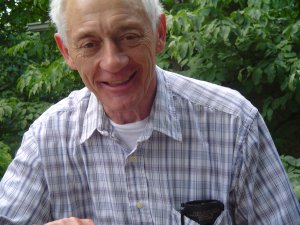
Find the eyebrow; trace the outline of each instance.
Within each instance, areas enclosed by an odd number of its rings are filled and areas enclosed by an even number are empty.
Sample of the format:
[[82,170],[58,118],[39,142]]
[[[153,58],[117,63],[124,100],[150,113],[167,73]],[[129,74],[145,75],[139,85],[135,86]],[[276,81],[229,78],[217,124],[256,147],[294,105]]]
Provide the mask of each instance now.
[[129,23],[119,24],[121,25],[116,25],[116,28],[119,29],[123,30],[132,29],[138,29],[136,30],[142,29],[142,27],[140,23],[134,22],[127,22]]
[[84,39],[92,38],[96,36],[96,33],[92,31],[87,31],[89,32],[80,32],[79,34],[75,35],[74,41],[77,42]]
[[[113,34],[114,34],[127,31],[133,30],[141,32],[143,31],[143,28],[136,23],[132,23],[132,24],[121,25],[117,25],[111,32]],[[93,38],[97,36],[97,32],[90,30],[92,31],[85,31],[83,30],[76,35],[75,36],[75,40],[76,42],[81,40],[89,38]]]

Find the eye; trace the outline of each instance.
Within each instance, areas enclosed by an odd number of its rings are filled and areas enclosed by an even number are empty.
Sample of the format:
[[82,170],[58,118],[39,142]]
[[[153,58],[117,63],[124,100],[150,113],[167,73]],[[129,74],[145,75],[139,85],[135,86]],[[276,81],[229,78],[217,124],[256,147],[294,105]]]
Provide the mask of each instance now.
[[134,33],[127,33],[123,35],[120,38],[120,40],[121,44],[126,46],[133,47],[139,44],[139,43],[141,39],[141,35]]
[[89,49],[95,47],[95,44],[91,42],[87,43],[85,43],[82,47],[86,49]]
[[128,34],[124,36],[124,39],[129,40],[127,41],[135,40],[139,38],[139,36],[135,34]]
[[101,44],[97,41],[85,41],[87,42],[83,42],[83,45],[82,43],[81,48],[86,49],[91,49],[96,48]]
[[79,46],[79,50],[81,54],[85,56],[89,56],[95,54],[97,52],[98,52],[101,42],[92,40],[86,40],[82,42]]

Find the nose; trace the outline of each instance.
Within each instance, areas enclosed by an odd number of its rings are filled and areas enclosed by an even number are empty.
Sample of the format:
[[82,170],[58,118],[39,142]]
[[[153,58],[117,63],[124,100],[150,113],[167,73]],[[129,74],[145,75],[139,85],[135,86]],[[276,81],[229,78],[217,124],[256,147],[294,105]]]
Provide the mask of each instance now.
[[123,68],[128,64],[129,60],[128,56],[123,52],[120,49],[113,41],[107,41],[103,44],[101,52],[100,67],[101,69],[108,72],[115,73],[119,71]]

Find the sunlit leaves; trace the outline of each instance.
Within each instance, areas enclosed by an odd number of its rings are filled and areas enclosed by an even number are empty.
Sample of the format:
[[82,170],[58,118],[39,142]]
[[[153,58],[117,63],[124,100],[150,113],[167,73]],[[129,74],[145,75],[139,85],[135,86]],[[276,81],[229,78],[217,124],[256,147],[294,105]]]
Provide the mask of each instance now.
[[6,169],[10,162],[11,162],[12,158],[10,154],[10,147],[2,142],[0,140],[0,178],[2,177]]
[[300,158],[298,159],[291,156],[286,155],[282,155],[281,158],[281,160],[284,166],[291,184],[299,201],[300,201]]
[[[300,109],[300,29],[299,2],[294,0],[279,0],[273,1],[265,0],[261,1],[243,0],[189,0],[180,2],[194,4],[192,8],[183,7],[180,11],[178,8],[168,11],[168,29],[167,50],[158,58],[164,67],[198,79],[205,80],[231,87],[240,91],[258,108],[268,123],[278,148],[282,151],[286,149],[296,152],[300,146],[299,136],[300,132],[299,128],[290,134],[289,127],[300,123],[299,113]],[[287,137],[281,139],[282,133],[289,133]]]
[[[257,106],[269,124],[276,143],[281,148],[296,148],[300,145],[299,134],[300,121],[299,117],[300,103],[300,32],[299,1],[293,0],[186,0],[182,1],[170,0],[162,0],[166,7],[168,31],[166,49],[163,54],[158,56],[158,64],[164,68],[177,71],[188,76],[221,84],[237,89],[241,92]],[[4,143],[16,143],[23,132],[34,119],[50,104],[67,95],[70,91],[81,87],[80,78],[76,73],[70,71],[59,55],[53,37],[53,30],[33,34],[26,32],[26,23],[48,20],[48,0],[27,0],[15,5],[13,1],[3,1],[0,16],[0,55],[1,59],[0,70],[0,121],[1,131],[0,140]],[[11,8],[8,15],[5,7]],[[19,134],[15,135],[17,129]]]
[[[169,33],[167,54],[177,63],[180,68],[175,67],[176,70],[182,70],[193,77],[224,84],[240,81],[235,86],[246,94],[272,96],[273,101],[285,99],[286,105],[293,101],[294,95],[289,93],[299,89],[299,54],[300,26],[297,17],[297,3],[292,1],[249,1],[247,6],[244,1],[236,1],[209,0],[205,1],[194,1],[195,6],[193,10],[184,9],[171,13],[168,17]],[[275,109],[262,99],[261,107],[263,115],[270,115],[266,118],[272,120],[270,111]]]

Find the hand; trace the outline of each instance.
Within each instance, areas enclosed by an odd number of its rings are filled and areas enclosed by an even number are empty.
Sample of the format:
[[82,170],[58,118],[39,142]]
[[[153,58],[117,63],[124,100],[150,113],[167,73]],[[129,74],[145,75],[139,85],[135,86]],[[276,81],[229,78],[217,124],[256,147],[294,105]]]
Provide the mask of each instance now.
[[58,220],[51,222],[50,222],[44,225],[95,225],[94,222],[90,219],[81,219],[73,217],[69,217],[71,218],[66,218]]

